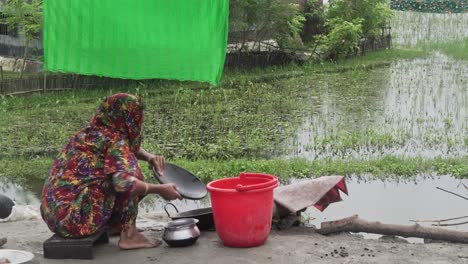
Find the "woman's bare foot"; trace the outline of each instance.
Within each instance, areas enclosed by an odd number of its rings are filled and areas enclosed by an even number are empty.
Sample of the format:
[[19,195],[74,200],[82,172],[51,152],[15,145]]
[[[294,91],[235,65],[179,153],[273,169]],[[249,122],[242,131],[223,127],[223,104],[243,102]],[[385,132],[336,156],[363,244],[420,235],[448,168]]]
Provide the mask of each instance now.
[[151,241],[142,234],[137,231],[136,227],[130,227],[129,230],[122,232],[119,240],[118,245],[121,249],[126,249],[126,250],[130,249],[149,248],[153,248],[157,247],[161,245],[161,241],[157,240],[158,241]]

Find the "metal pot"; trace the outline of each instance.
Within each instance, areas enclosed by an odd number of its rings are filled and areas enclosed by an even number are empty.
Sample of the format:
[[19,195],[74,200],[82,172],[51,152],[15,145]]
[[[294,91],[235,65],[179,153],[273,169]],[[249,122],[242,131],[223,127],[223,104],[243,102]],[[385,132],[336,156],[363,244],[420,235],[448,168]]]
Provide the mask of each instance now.
[[[198,220],[197,227],[198,225],[199,230],[214,230],[214,223],[212,209],[211,207],[192,210],[181,212],[180,213],[178,209],[174,204],[170,203],[167,203],[164,208],[164,209],[168,216],[169,217],[173,220],[190,218],[194,218]],[[178,214],[172,215],[170,215],[169,211],[168,213],[167,206],[170,205],[174,208],[177,213]]]
[[199,220],[192,218],[183,218],[185,219],[180,219],[169,222],[165,228],[163,235],[163,239],[169,246],[174,247],[180,247],[189,246],[195,243],[200,235],[200,231],[196,225]]

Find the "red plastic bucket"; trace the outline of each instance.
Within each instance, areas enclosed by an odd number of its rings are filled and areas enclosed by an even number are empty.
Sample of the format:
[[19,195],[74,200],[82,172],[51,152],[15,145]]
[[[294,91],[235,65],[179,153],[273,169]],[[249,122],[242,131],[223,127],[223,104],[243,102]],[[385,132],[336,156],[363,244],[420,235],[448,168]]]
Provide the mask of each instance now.
[[239,177],[222,179],[213,181],[208,184],[207,188],[210,193],[214,220],[217,234],[226,246],[235,247],[252,247],[262,245],[267,240],[271,227],[273,208],[273,189],[278,186],[278,181],[277,177],[267,174],[249,173],[241,173]]

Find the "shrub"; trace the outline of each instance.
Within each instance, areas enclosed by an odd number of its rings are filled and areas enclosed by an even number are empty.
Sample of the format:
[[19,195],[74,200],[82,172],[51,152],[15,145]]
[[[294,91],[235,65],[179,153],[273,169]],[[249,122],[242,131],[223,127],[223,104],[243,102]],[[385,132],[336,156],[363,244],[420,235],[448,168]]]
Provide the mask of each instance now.
[[374,38],[378,36],[381,31],[381,28],[387,24],[392,15],[392,11],[390,7],[390,0],[331,0],[328,12],[328,19],[340,18],[345,21],[352,22],[359,18],[362,18],[362,33],[365,38]]
[[237,35],[236,40],[243,43],[250,40],[260,41],[272,38],[276,40],[281,47],[285,48],[290,47],[301,46],[302,42],[299,36],[305,19],[301,13],[297,5],[290,4],[283,0],[230,0],[230,16],[229,31]]
[[322,37],[321,41],[321,45],[324,46],[323,51],[324,49],[327,57],[333,60],[341,59],[353,54],[357,53],[359,49],[359,41],[361,37],[362,33],[362,19],[360,18],[355,19],[352,21],[346,21],[340,18],[335,18],[327,20],[326,25],[330,28],[330,32],[325,36]]

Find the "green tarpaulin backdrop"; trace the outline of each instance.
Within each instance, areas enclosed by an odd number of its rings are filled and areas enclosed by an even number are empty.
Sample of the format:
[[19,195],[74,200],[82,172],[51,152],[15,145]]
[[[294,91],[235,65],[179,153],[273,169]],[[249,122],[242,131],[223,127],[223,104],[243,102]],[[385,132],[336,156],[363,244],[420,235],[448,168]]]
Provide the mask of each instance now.
[[229,4],[227,0],[44,0],[44,37],[45,69],[54,72],[69,72],[129,79],[150,79],[154,78],[201,81],[218,85],[224,65],[227,41]]

